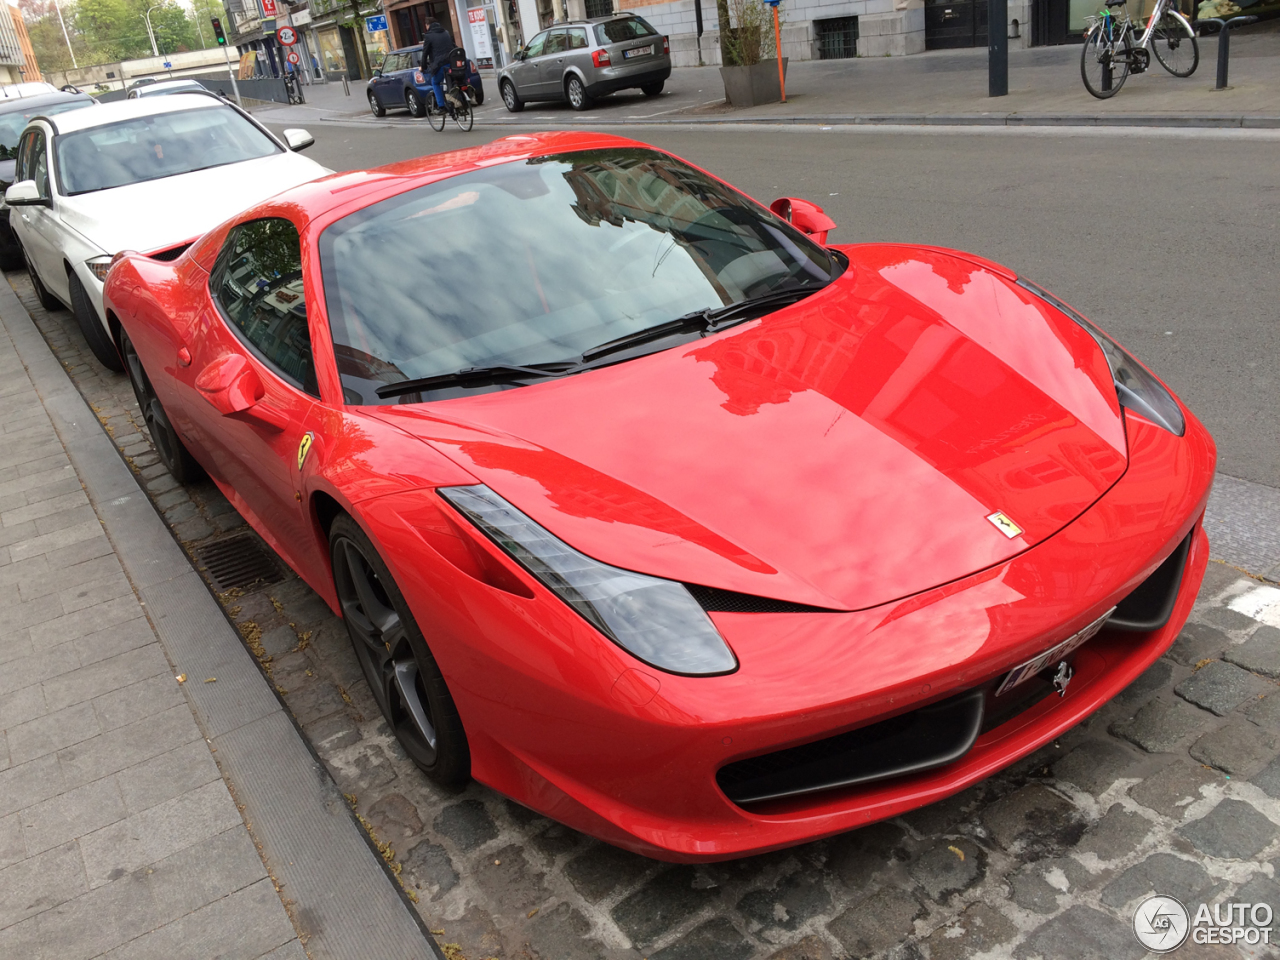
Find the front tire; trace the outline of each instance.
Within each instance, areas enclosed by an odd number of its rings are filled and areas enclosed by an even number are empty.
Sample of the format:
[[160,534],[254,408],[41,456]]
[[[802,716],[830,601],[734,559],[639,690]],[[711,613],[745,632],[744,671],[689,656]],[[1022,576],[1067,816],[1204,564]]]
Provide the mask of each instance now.
[[425,105],[416,90],[411,89],[406,92],[406,106],[410,115],[415,118],[422,118],[426,113]]
[[1104,40],[1102,27],[1095,27],[1087,36],[1082,50],[1081,69],[1082,79],[1089,93],[1099,99],[1107,99],[1118,93],[1128,76],[1132,54],[1132,44],[1127,32],[1124,37],[1122,50],[1115,42]]
[[587,93],[581,79],[577,75],[571,74],[566,81],[566,95],[570,104],[575,111],[586,111],[592,104],[592,99]]
[[450,787],[462,785],[470,778],[470,756],[466,736],[454,702],[427,643],[389,571],[367,535],[349,515],[337,516],[330,530],[330,549],[336,592],[351,641],[372,692],[390,728],[411,759],[433,781]]
[[373,91],[367,91],[367,96],[370,108],[373,115],[380,118],[386,116],[386,109],[379,100]]
[[173,428],[142,365],[135,348],[125,331],[120,329],[120,346],[133,391],[150,433],[158,456],[173,478],[183,485],[189,485],[203,478],[204,472]]
[[1167,10],[1161,20],[1153,29],[1151,39],[1152,48],[1156,58],[1167,71],[1175,77],[1184,78],[1191,76],[1198,67],[1199,58],[1198,45],[1194,31],[1185,18]]
[[104,367],[115,372],[124,371],[124,364],[78,276],[72,270],[68,277],[69,289],[72,311],[88,345],[95,357]]
[[511,81],[507,80],[502,82],[500,87],[500,91],[504,104],[509,112],[516,113],[523,111],[525,106],[514,86]]

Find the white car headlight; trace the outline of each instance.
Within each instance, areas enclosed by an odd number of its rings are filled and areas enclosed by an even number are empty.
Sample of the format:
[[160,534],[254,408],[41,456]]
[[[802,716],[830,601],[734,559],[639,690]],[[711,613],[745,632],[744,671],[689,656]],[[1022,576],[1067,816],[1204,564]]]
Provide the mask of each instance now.
[[440,488],[438,492],[484,534],[608,638],[644,662],[669,673],[688,675],[711,675],[731,672],[737,668],[736,659],[710,618],[682,583],[624,570],[594,560],[560,540],[485,485]]

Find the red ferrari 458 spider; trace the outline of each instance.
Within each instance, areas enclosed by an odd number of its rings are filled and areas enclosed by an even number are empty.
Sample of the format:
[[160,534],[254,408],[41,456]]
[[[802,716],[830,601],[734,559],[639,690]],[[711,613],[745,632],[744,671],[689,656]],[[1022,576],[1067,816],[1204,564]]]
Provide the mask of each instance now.
[[473,777],[525,805],[598,838],[657,858],[692,861],[739,857],[848,830],[945,797],[1021,758],[1101,707],[1168,648],[1192,606],[1208,557],[1201,523],[1216,453],[1205,428],[1130,353],[1063,302],[1003,266],[951,249],[879,243],[827,246],[830,222],[816,205],[783,199],[767,209],[712,175],[663,151],[609,135],[528,135],[298,186],[235,217],[168,262],[126,253],[112,267],[104,295],[120,351],[164,462],[180,481],[204,468],[259,533],[344,619],[370,685],[401,745],[428,776],[447,784]]

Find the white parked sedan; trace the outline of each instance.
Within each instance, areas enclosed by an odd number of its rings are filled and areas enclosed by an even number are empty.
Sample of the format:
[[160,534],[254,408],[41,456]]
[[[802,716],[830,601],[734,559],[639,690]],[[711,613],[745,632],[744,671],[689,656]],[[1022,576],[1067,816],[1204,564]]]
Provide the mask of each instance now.
[[195,239],[239,211],[281,191],[332,172],[297,153],[315,141],[303,130],[285,130],[283,142],[246,113],[210,94],[177,94],[170,96],[114,102],[86,110],[32,119],[19,141],[15,181],[6,193],[11,225],[23,249],[38,297],[46,309],[69,305],[96,358],[113,371],[123,367],[102,307],[102,286],[116,252],[134,250],[173,260]]

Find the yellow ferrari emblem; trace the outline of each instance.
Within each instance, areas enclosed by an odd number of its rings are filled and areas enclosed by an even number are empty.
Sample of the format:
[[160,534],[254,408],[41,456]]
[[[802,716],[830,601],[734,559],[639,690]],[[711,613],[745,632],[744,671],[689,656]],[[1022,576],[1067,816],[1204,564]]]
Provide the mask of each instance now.
[[312,445],[314,437],[313,433],[307,432],[301,439],[298,450],[297,457],[297,464],[299,469],[301,469]]
[[1013,539],[1019,536],[1025,531],[1004,513],[998,511],[985,518],[990,522],[1003,534],[1009,539]]

